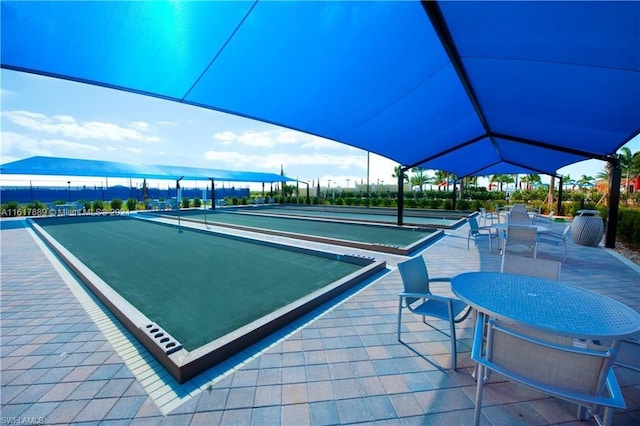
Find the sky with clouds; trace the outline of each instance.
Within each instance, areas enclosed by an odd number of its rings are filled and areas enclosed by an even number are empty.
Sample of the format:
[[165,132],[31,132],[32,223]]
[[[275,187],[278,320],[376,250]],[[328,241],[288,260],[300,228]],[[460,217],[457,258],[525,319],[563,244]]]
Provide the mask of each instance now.
[[[353,188],[356,182],[367,182],[367,152],[362,150],[314,136],[256,121],[178,103],[100,87],[2,69],[0,73],[1,99],[1,139],[0,164],[35,156],[50,156],[149,164],[155,164],[278,173],[282,167],[287,176],[309,182],[320,180],[322,186]],[[393,174],[396,163],[373,154],[369,158],[369,179],[371,183],[394,183]],[[560,173],[576,178],[584,175],[595,176],[604,169],[604,163],[595,159],[560,169]],[[29,184],[25,178],[3,175],[0,179],[2,185]],[[34,184],[66,184],[67,178],[34,178]],[[628,146],[634,152],[640,150],[640,138],[636,137]],[[79,184],[95,182],[88,178],[72,178]]]

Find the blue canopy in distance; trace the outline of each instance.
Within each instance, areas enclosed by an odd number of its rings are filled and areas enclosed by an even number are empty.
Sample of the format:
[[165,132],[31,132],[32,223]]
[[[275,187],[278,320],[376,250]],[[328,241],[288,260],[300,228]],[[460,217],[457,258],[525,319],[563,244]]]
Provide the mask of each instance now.
[[185,167],[161,165],[152,165],[134,164],[117,162],[37,156],[0,165],[1,174],[26,175],[70,176],[154,179],[162,179],[206,180],[213,179],[217,181],[264,183],[271,182],[286,182],[295,180],[279,174]]

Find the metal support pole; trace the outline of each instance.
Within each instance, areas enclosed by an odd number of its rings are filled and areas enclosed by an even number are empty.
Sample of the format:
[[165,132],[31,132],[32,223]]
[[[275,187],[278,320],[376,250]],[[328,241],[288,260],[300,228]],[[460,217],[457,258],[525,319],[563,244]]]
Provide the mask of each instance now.
[[404,200],[404,174],[407,169],[405,168],[400,168],[397,179],[398,179],[398,190],[397,213],[397,222],[398,226],[403,226]]
[[619,209],[621,175],[620,161],[616,156],[609,159],[608,165],[610,169],[609,174],[609,185],[608,214],[605,238],[605,247],[610,248],[615,248],[617,228],[617,224]]
[[[212,206],[212,210],[216,209],[215,208],[215,193],[214,178],[210,178],[211,182],[211,192]],[[205,209],[206,211],[206,208]]]
[[562,215],[562,207],[563,187],[563,177],[559,175],[559,187],[558,192],[557,215]]

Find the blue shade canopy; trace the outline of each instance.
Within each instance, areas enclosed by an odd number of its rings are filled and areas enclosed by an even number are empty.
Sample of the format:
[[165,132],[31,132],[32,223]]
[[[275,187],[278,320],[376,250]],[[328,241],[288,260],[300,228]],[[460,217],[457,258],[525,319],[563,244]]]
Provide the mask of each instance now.
[[283,182],[296,180],[285,176],[271,173],[250,172],[197,168],[160,165],[145,165],[106,161],[86,160],[65,158],[37,156],[0,165],[1,174],[25,175],[74,176],[98,177],[162,179],[207,180],[212,179],[216,181],[245,182],[259,183],[264,182]]
[[20,2],[2,1],[1,67],[84,82],[163,98],[256,119],[324,137],[382,155],[408,167],[418,166],[449,171],[460,176],[505,173],[554,173],[563,166],[590,158],[605,159],[640,132],[640,2],[461,1],[431,2],[406,1],[356,2],[246,2]]

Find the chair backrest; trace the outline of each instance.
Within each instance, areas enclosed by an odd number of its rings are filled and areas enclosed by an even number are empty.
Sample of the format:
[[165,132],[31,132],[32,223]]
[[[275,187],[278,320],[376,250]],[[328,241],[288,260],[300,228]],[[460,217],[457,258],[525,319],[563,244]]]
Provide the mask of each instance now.
[[531,276],[555,281],[559,280],[561,266],[561,262],[553,260],[527,257],[523,256],[509,255],[505,254],[502,259],[501,272],[508,273]]
[[[406,261],[399,263],[398,266],[404,287],[404,291],[410,293],[430,293],[428,269],[424,260],[421,256],[417,256]],[[413,303],[417,298],[412,299],[406,298],[409,304]]]
[[472,216],[468,218],[468,221],[472,234],[477,233],[479,229],[479,226],[476,218]]
[[507,218],[507,222],[510,224],[531,225],[531,219],[526,212],[522,213],[523,212],[514,211],[510,212]]
[[[479,354],[474,350],[473,359],[480,358],[481,363],[501,374],[543,391],[573,400],[596,402],[599,397],[604,397],[604,390],[614,357],[611,348],[598,345],[592,342],[553,334],[519,326],[494,319],[487,321],[487,347],[485,355]],[[620,396],[612,405],[625,403]]]
[[534,224],[538,224],[545,225],[549,227],[551,227],[553,223],[553,212],[552,212],[548,214],[550,215],[546,215],[536,214],[534,217]]
[[512,245],[517,244],[521,245],[534,246],[536,242],[537,236],[537,231],[535,227],[531,226],[522,226],[509,224],[507,233],[506,240],[507,245]]

